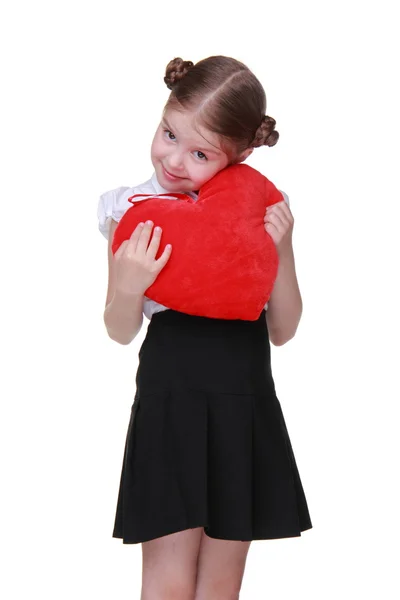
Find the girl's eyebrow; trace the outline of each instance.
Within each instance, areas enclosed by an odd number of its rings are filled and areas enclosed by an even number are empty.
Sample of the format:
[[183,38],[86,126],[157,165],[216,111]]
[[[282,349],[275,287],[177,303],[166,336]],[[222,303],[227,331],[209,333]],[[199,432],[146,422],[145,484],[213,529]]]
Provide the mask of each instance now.
[[[205,154],[209,154],[220,155],[220,151],[216,149],[213,149],[208,147],[206,148],[199,146],[198,149],[199,150]],[[172,133],[173,131],[170,125],[164,116],[162,119],[162,122]]]
[[162,120],[163,124],[165,124],[172,132],[172,129],[165,117],[163,117]]

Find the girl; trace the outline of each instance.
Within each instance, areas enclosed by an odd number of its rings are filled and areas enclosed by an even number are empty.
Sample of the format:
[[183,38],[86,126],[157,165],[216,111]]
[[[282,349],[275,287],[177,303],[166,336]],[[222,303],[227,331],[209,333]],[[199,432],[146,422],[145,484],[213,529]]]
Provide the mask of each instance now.
[[101,195],[98,212],[100,229],[109,240],[109,278],[104,320],[110,338],[122,344],[129,344],[141,328],[144,313],[151,320],[140,351],[134,400],[127,434],[113,536],[127,543],[143,543],[142,600],[230,600],[239,596],[248,550],[252,540],[293,537],[312,527],[306,500],[270,368],[270,341],[279,346],[294,336],[303,307],[296,277],[292,245],[293,217],[285,201],[267,209],[264,226],[275,242],[280,258],[279,273],[268,305],[257,321],[211,319],[175,312],[143,296],[167,262],[173,250],[169,244],[156,261],[162,231],[152,221],[139,225],[113,256],[110,248],[117,223],[131,204],[126,200],[134,194],[187,192],[195,199],[201,186],[227,165],[244,161],[258,145],[274,146],[278,139],[274,119],[265,115],[267,98],[259,81],[245,65],[229,57],[215,56],[196,63],[175,59],[168,64],[164,80],[171,92],[150,150],[155,172],[150,180],[134,188],[119,188]]

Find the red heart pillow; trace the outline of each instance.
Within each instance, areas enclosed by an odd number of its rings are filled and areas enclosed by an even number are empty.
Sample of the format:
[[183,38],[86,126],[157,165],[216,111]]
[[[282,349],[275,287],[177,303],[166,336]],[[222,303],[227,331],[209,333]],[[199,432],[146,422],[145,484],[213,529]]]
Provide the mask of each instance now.
[[257,320],[270,295],[277,275],[278,257],[274,242],[265,230],[264,223],[265,208],[283,200],[281,192],[263,175],[247,165],[237,164],[223,169],[201,188],[197,201],[184,194],[169,194],[178,200],[166,199],[159,195],[135,203],[133,195],[129,200],[134,205],[126,211],[116,228],[111,251],[115,253],[123,241],[128,239],[139,223],[150,219],[163,230],[158,259],[168,242],[172,244],[172,253],[168,262],[155,281],[145,292],[147,297],[171,309],[194,315],[226,319]]

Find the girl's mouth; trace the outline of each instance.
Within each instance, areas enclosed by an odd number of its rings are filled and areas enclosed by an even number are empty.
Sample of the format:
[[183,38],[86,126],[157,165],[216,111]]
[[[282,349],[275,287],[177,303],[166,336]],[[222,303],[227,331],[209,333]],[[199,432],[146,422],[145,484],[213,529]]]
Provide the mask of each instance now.
[[176,176],[170,173],[163,167],[162,166],[164,174],[167,179],[171,181],[177,181],[184,178]]

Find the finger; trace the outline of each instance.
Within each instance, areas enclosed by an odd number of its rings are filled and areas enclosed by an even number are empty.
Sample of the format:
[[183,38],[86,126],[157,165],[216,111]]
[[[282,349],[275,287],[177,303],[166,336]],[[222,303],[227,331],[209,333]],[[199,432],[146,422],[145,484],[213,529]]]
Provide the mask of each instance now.
[[287,227],[288,224],[283,220],[282,221],[282,216],[275,213],[272,213],[267,216],[267,222],[273,224],[279,232],[280,231],[284,231]]
[[135,236],[138,240],[141,231],[144,226],[144,222],[140,222],[133,231],[130,237],[131,240],[135,238]]
[[285,210],[284,204],[285,205],[286,203],[284,202],[280,202],[266,208],[266,214],[280,213]]
[[285,202],[284,201],[280,201],[273,204],[269,205],[266,207],[266,211],[270,210],[278,206],[285,204]]
[[128,244],[128,240],[124,240],[120,245],[114,254],[114,258],[116,259],[120,257],[124,252],[125,249]]
[[142,229],[143,231],[144,224],[145,223],[141,222],[135,228],[130,236],[129,240],[132,244],[135,251],[137,246],[137,245]]
[[138,239],[136,251],[142,256],[146,254],[153,226],[153,221],[147,221],[141,231]]
[[293,220],[293,216],[291,211],[289,207],[285,201],[280,202],[270,206],[266,208],[266,214],[279,214],[283,220],[287,220],[288,223],[291,223]]
[[[279,207],[274,205],[266,214],[268,218],[274,215],[279,218],[284,227],[288,229],[292,228],[294,224],[293,216],[289,208],[285,202],[281,202]],[[271,210],[275,207],[276,206],[276,210]]]
[[162,228],[158,226],[154,228],[153,234],[149,245],[147,251],[147,255],[149,258],[154,260],[159,249],[162,232]]
[[155,261],[156,267],[157,272],[160,272],[164,267],[168,261],[170,257],[172,252],[172,248],[171,244],[167,244],[162,254],[159,259]]
[[268,224],[265,227],[266,232],[275,240],[275,236],[276,238],[279,234],[276,229],[274,225]]

